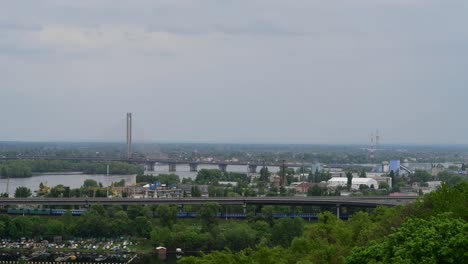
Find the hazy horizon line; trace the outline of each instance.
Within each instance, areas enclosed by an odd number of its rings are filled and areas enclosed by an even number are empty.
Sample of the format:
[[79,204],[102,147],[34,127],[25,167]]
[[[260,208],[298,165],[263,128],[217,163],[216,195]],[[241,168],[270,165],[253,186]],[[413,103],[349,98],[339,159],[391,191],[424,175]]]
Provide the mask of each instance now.
[[[303,142],[299,142],[261,141],[204,141],[184,140],[180,141],[166,140],[156,140],[154,141],[133,141],[132,144],[195,144],[236,145],[307,145],[330,146],[369,146],[372,144],[365,142],[341,142],[333,143],[329,142],[321,143]],[[126,144],[126,141],[113,141],[91,140],[0,140],[0,143],[55,143],[64,144],[68,143],[81,144]],[[379,146],[468,146],[468,143],[422,143],[400,142],[393,142],[391,143],[380,143]]]

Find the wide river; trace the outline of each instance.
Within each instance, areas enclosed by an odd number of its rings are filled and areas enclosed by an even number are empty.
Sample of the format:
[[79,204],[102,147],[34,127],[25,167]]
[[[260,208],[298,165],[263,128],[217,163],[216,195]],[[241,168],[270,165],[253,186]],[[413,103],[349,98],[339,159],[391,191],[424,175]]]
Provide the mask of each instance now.
[[[81,187],[86,179],[92,179],[103,184],[103,186],[110,186],[112,182],[118,182],[124,179],[127,185],[135,183],[136,179],[136,175],[112,175],[108,177],[105,175],[95,175],[76,173],[48,173],[46,174],[37,174],[31,177],[25,178],[11,178],[10,177],[8,191],[11,198],[13,196],[16,188],[22,186],[29,188],[33,191],[38,190],[41,182],[51,187],[59,185],[69,186],[71,189]],[[195,179],[197,172],[190,172],[190,167],[187,165],[177,165],[177,171],[172,173],[177,174],[181,179],[186,178],[190,178]],[[168,169],[169,169],[168,165],[155,165],[155,171],[146,171],[145,174],[149,174],[156,175],[169,173]],[[227,171],[236,172],[247,173],[247,166],[231,165],[227,167]],[[7,179],[2,178],[0,181],[0,193],[7,192]],[[197,169],[218,169],[218,167],[214,165],[199,165]],[[277,167],[268,167],[270,172],[276,172],[280,169]]]

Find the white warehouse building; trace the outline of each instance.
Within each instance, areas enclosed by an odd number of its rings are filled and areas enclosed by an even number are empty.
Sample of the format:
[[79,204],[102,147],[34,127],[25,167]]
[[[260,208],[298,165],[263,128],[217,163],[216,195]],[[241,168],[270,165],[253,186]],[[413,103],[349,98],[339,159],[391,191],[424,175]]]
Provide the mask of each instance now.
[[[373,184],[373,188],[378,189],[379,187],[378,183],[375,179],[371,178],[353,178],[352,181],[351,189],[354,190],[359,190],[359,186],[362,185],[367,185],[370,189]],[[328,183],[328,187],[336,187],[340,186],[345,187],[347,186],[347,181],[348,181],[347,177],[333,177],[326,183]]]

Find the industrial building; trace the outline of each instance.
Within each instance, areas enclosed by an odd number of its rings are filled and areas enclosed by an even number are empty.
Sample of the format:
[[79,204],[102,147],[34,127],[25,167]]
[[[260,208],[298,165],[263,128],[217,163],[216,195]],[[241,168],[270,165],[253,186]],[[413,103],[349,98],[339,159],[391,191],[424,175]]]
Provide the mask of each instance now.
[[[378,189],[379,187],[378,181],[372,178],[352,178],[352,182],[351,187],[352,190],[359,190],[360,185],[365,185],[370,188],[373,188]],[[346,177],[332,177],[328,182],[327,180],[328,186],[328,187],[335,188],[339,186],[343,187],[347,187],[348,178]]]

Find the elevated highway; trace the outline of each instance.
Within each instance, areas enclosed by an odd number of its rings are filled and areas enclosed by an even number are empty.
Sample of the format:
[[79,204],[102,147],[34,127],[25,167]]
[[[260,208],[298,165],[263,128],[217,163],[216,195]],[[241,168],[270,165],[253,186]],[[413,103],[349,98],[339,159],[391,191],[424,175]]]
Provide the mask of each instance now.
[[418,197],[392,197],[386,196],[364,197],[348,197],[338,196],[336,197],[250,197],[228,198],[4,198],[0,199],[0,206],[11,205],[77,205],[84,206],[99,203],[105,205],[156,205],[163,204],[176,205],[203,204],[209,202],[214,202],[223,205],[240,205],[244,206],[251,205],[298,205],[321,206],[342,206],[365,207],[390,206],[403,205],[414,201]]

